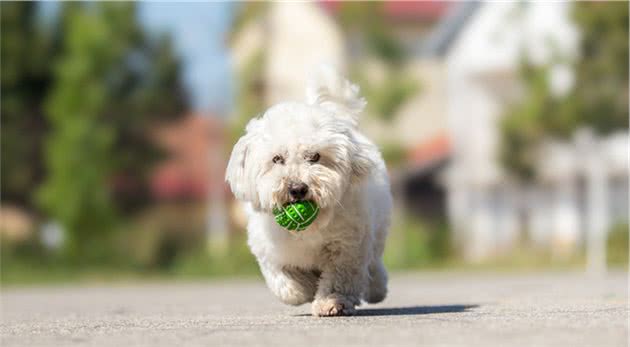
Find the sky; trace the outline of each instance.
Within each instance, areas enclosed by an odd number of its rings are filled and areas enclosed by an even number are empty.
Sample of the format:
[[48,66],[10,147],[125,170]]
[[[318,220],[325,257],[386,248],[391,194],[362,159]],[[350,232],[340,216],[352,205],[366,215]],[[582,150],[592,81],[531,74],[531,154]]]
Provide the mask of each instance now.
[[[138,2],[138,19],[149,32],[156,35],[164,33],[170,34],[174,42],[177,53],[182,62],[182,75],[183,81],[190,95],[190,106],[194,111],[219,116],[227,115],[233,102],[232,83],[233,79],[231,72],[226,39],[232,20],[236,4],[227,2],[207,2],[203,3],[191,2]],[[44,18],[54,18],[58,11],[58,2],[41,2],[41,10]]]
[[183,63],[183,73],[184,82],[191,94],[191,106],[194,110],[219,115],[225,114],[229,109],[233,100],[230,66],[226,45],[227,41],[226,37],[232,20],[235,4],[226,2],[198,3],[182,3],[140,2],[139,7],[139,19],[144,26],[152,32],[157,33],[167,32],[171,34],[177,51]]

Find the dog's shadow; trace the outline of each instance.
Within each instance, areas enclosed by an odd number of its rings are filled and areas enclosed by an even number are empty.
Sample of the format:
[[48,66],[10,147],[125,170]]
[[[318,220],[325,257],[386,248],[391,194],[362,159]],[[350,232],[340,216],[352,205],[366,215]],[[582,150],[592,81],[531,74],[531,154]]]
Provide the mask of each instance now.
[[470,309],[478,308],[478,305],[440,305],[436,306],[413,306],[405,307],[383,308],[374,308],[358,309],[355,316],[392,316],[415,315],[420,315],[444,313],[451,313],[464,312]]
[[[453,313],[464,312],[479,307],[479,305],[470,305],[457,304],[453,305],[422,306],[395,307],[391,308],[375,308],[357,309],[355,316],[394,316],[417,315],[421,315],[445,313]],[[298,316],[304,317],[305,316],[312,316],[309,314],[299,314]]]

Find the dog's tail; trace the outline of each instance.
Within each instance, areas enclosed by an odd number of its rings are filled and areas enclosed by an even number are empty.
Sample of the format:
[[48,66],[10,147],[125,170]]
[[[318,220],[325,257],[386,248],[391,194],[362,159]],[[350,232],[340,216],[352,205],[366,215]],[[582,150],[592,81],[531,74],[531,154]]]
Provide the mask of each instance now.
[[356,124],[358,117],[364,109],[367,103],[365,99],[360,95],[360,91],[358,86],[345,79],[336,69],[329,65],[319,65],[311,75],[308,81],[306,92],[307,102],[310,104],[319,105],[326,108],[330,108],[336,111],[344,111],[350,115],[354,123]]

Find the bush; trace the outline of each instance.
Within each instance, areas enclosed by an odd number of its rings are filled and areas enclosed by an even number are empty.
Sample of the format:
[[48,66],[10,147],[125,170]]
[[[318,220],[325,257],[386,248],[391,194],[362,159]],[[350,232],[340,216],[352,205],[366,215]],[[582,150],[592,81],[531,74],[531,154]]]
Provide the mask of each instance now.
[[251,253],[246,243],[246,237],[242,234],[232,235],[227,251],[220,254],[214,254],[208,251],[204,243],[200,244],[193,252],[182,254],[176,261],[172,269],[173,273],[179,276],[196,278],[203,277],[226,276],[247,276],[259,274],[258,267],[255,257]]
[[408,216],[400,216],[399,218],[395,218],[387,241],[384,258],[387,267],[393,269],[406,269],[424,266],[433,266],[441,264],[447,261],[451,255],[451,249],[448,229],[444,223],[432,223],[416,218]]
[[615,225],[608,234],[607,245],[607,263],[612,266],[627,266],[629,261],[629,231],[627,222]]

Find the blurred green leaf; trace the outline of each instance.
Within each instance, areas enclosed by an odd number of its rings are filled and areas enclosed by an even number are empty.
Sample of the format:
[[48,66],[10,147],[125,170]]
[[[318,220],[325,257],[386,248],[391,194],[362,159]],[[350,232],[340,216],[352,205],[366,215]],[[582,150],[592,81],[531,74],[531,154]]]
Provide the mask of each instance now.
[[548,66],[537,67],[524,60],[520,74],[525,92],[524,98],[518,103],[509,107],[501,123],[502,143],[500,156],[504,167],[521,180],[530,180],[535,177],[538,146],[547,138],[568,138],[577,128],[585,126],[590,127],[602,134],[610,133],[616,129],[628,129],[628,100],[629,96],[628,83],[628,2],[578,2],[573,5],[573,17],[581,32],[580,56],[574,65],[575,82],[573,90],[567,96],[557,97],[551,94]]

